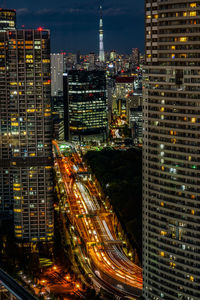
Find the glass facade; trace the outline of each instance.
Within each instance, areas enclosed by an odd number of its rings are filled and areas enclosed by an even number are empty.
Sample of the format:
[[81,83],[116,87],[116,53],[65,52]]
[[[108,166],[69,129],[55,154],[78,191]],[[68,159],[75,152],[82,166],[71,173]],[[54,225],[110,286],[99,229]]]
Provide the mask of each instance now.
[[108,122],[107,109],[107,99],[106,80],[104,71],[75,71],[73,70],[68,72],[68,76],[65,76],[67,83],[65,83],[64,92],[65,114],[65,123],[66,139],[75,139],[80,140],[87,136],[101,136],[103,140],[106,138]]
[[15,236],[20,239],[26,241],[47,241],[52,239],[53,233],[53,210],[52,205],[53,197],[52,174],[52,153],[51,144],[52,134],[51,111],[51,92],[50,69],[50,35],[48,30],[13,30],[15,31],[0,32],[0,121],[0,210],[5,212],[9,211],[14,213]]
[[174,299],[195,300],[200,299],[200,90],[199,86],[200,80],[200,1],[173,0],[146,0],[146,59],[144,85],[144,129],[143,172],[143,243],[144,287],[143,295],[145,299]]

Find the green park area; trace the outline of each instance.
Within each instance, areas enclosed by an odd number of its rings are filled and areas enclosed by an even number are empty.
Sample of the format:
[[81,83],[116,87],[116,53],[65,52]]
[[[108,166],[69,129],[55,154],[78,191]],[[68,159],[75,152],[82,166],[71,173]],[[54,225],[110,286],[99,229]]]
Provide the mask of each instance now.
[[113,207],[125,232],[126,232],[130,242],[135,249],[136,247],[140,260],[142,253],[142,151],[137,149],[130,149],[125,151],[113,150],[106,148],[101,151],[89,151],[85,154],[84,159],[90,167],[92,172],[94,173],[102,188],[105,195],[109,197]]

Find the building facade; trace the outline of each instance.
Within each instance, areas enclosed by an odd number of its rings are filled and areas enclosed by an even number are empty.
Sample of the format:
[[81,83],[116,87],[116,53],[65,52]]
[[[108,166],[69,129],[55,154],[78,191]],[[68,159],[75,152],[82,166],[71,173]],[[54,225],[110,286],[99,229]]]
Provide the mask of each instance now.
[[106,139],[108,123],[107,108],[107,100],[106,79],[104,71],[77,71],[73,70],[64,75],[64,97],[65,114],[64,118],[65,124],[65,138],[66,140],[70,139],[78,141],[89,140],[102,140],[102,141]]
[[0,127],[0,208],[1,212],[9,212],[14,214],[15,237],[21,240],[29,242],[42,241],[51,241],[53,234],[53,214],[52,157],[51,138],[52,140],[51,106],[50,57],[50,35],[48,30],[17,30],[2,32],[0,34]]
[[62,53],[52,53],[51,56],[51,95],[52,97],[57,96],[62,96],[63,94],[63,82],[64,64],[64,54]]
[[0,8],[0,32],[3,32],[7,30],[11,30],[16,29],[16,11],[12,9],[6,9]]
[[143,253],[144,286],[143,295],[146,300],[159,299],[175,300],[179,299],[196,300],[200,299],[200,167],[200,34],[200,1],[180,0],[146,0],[146,55],[143,104],[144,108],[143,185]]
[[140,62],[140,53],[138,48],[133,48],[132,51],[132,59],[133,63],[135,66],[139,66]]

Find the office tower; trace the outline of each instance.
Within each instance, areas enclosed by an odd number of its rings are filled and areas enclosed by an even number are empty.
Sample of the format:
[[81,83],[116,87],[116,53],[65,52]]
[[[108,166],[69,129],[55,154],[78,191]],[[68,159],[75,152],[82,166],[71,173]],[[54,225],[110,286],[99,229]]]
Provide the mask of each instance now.
[[110,53],[110,60],[113,61],[116,59],[117,55],[116,51],[114,50],[113,49]]
[[3,32],[7,30],[12,30],[16,28],[16,11],[11,9],[6,9],[0,8],[0,32]]
[[63,94],[63,79],[64,65],[64,61],[63,54],[58,53],[55,53],[51,54],[51,95],[52,97],[57,96],[62,96]]
[[79,141],[86,141],[105,140],[106,138],[108,122],[107,115],[107,101],[106,80],[104,71],[100,71],[70,70],[64,77],[64,108],[65,114],[64,118],[65,124],[65,139],[68,140],[69,139]]
[[100,16],[99,31],[99,61],[102,63],[104,63],[105,61],[104,44],[103,35],[104,37],[103,28],[103,19],[102,10],[102,6],[100,6]]
[[119,77],[120,76],[116,77],[115,86],[115,90],[113,94],[113,112],[118,115],[120,116],[125,115],[123,116],[127,116],[127,100],[130,94],[134,93],[133,92],[134,77],[130,76],[123,76]]
[[135,145],[141,145],[143,141],[143,111],[142,106],[143,100],[142,91],[140,92],[134,93],[128,97],[127,102],[127,112],[128,116],[129,128],[131,129],[132,135],[133,140]]
[[88,58],[88,64],[89,62],[88,70],[94,70],[95,68],[95,66],[96,58],[94,53],[89,53]]
[[133,63],[135,66],[139,66],[140,58],[140,53],[138,48],[133,48],[132,51],[132,59]]
[[50,79],[50,34],[48,30],[43,30],[39,28],[38,30],[15,30],[0,33],[0,146],[0,211],[14,212],[15,237],[26,242],[43,241],[48,241],[52,239],[53,231],[53,214],[52,203],[53,199],[52,172],[52,162],[51,139],[52,135],[50,97],[51,90]]
[[64,113],[63,92],[63,75],[65,67],[64,60],[64,53],[55,53],[51,54],[51,98],[52,108],[53,128],[53,136],[55,139],[59,139],[59,131],[60,123],[63,119],[64,117]]
[[200,228],[199,224],[200,208],[200,92],[199,84],[200,68],[200,40],[199,35],[200,13],[200,1],[179,0],[161,1],[146,0],[146,59],[144,89],[144,122],[143,179],[143,243],[144,289],[143,294],[145,299],[166,299],[170,300],[185,299],[195,300],[200,299]]

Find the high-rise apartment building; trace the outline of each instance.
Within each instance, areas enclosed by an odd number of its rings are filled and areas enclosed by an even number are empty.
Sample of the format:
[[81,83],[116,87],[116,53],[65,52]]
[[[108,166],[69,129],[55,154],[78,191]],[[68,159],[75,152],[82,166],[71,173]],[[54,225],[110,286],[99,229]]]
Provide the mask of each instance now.
[[7,30],[12,30],[16,28],[16,11],[12,9],[6,9],[0,8],[0,32],[3,32]]
[[175,300],[179,299],[196,300],[200,299],[200,85],[200,1],[181,0],[146,0],[146,58],[144,88],[144,138],[143,161],[143,244],[144,286],[143,296],[146,300],[159,299]]
[[39,30],[17,30],[2,32],[0,34],[0,212],[14,212],[15,237],[21,240],[29,242],[40,241],[48,241],[52,239],[53,231],[53,214],[52,203],[53,199],[52,172],[52,161],[51,140],[52,134],[51,117],[50,52],[50,34],[48,30],[37,29]]
[[70,70],[64,77],[64,106],[65,114],[64,118],[65,126],[65,138],[66,140],[70,139],[80,141],[89,140],[93,140],[98,139],[102,141],[106,139],[108,123],[107,108],[107,96],[105,72],[103,71],[88,71],[82,70],[78,71],[74,70]]

